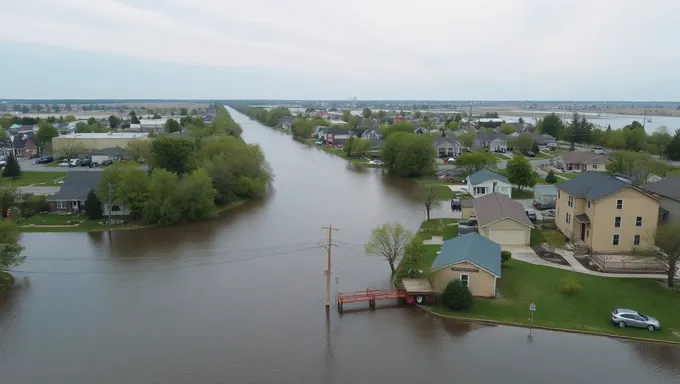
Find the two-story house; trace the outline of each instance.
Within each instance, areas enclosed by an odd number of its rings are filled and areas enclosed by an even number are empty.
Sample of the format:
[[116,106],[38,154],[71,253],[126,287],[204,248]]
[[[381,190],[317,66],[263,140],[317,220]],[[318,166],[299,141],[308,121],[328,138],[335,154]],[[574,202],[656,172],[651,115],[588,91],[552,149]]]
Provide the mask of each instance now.
[[606,253],[624,253],[639,249],[650,248],[654,243],[653,234],[657,227],[660,202],[653,195],[625,181],[605,173],[588,171],[575,178],[556,185],[557,191],[555,224],[562,233],[577,244],[586,245],[591,252]]
[[512,193],[512,185],[507,178],[488,169],[484,169],[468,176],[467,181],[467,191],[475,198],[481,197],[493,193],[498,193],[510,197]]
[[503,152],[507,151],[507,135],[499,133],[487,132],[479,132],[473,143],[473,149],[488,149],[491,151],[499,152]]
[[656,197],[660,199],[659,222],[659,225],[672,221],[680,221],[680,177],[673,177],[669,178],[666,178],[659,181],[647,184],[641,185],[640,188],[652,194]]
[[29,158],[37,156],[39,151],[39,147],[37,138],[33,132],[20,132],[15,135],[11,137],[13,150],[13,153],[16,158]]
[[336,146],[342,146],[352,135],[349,129],[332,127],[325,133],[325,139],[327,143]]
[[461,142],[453,135],[447,135],[443,134],[438,136],[433,139],[433,145],[437,154],[439,158],[448,157],[457,157],[461,152],[463,146]]

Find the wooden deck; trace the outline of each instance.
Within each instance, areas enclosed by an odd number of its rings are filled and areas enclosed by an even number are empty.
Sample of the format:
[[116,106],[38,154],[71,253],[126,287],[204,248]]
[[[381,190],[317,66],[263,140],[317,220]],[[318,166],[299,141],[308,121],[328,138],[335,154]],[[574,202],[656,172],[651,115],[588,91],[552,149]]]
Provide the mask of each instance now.
[[344,304],[362,302],[368,302],[371,308],[374,308],[376,301],[380,300],[399,299],[404,299],[407,295],[406,291],[402,290],[368,289],[363,291],[345,292],[337,292],[337,306],[339,311],[342,311]]

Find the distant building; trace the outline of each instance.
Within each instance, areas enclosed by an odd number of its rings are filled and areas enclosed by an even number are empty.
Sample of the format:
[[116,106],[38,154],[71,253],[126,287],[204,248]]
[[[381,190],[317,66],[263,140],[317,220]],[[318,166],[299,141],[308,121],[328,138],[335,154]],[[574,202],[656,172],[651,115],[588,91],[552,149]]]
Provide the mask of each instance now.
[[52,139],[52,145],[53,153],[57,156],[64,153],[64,150],[75,147],[79,150],[85,152],[92,150],[96,150],[115,147],[126,148],[131,141],[144,140],[148,140],[148,133],[124,132],[120,133],[111,132],[107,133],[73,133],[56,137]]

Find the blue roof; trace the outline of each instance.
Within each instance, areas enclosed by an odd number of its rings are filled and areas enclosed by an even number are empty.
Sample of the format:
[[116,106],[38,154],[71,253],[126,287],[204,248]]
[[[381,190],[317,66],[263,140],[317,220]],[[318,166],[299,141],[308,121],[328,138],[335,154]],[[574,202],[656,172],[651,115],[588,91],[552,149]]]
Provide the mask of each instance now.
[[495,180],[502,181],[506,183],[510,184],[509,180],[505,177],[486,168],[485,168],[469,176],[470,183],[475,185],[491,180]]
[[557,194],[557,188],[553,185],[536,185],[534,188],[536,194],[539,194],[543,196],[556,196]]
[[431,267],[434,270],[457,262],[468,261],[480,267],[485,269],[501,278],[501,246],[476,232],[473,232],[444,241],[442,247],[440,254],[436,257]]

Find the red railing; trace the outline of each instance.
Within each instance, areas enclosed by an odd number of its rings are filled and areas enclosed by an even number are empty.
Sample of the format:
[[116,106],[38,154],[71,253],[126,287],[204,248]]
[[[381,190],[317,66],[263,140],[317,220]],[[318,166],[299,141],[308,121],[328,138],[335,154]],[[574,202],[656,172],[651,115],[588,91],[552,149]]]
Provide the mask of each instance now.
[[367,289],[363,291],[347,292],[337,292],[337,303],[340,309],[344,303],[367,302],[373,306],[377,300],[397,299],[406,297],[407,295],[406,291],[402,290]]

